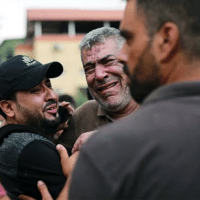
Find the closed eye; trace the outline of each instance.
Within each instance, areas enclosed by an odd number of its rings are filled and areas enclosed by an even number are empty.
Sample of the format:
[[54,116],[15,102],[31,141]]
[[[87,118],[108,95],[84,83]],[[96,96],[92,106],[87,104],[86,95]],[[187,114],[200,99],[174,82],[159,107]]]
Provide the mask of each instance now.
[[90,73],[94,70],[95,66],[94,64],[86,64],[88,65],[84,65],[84,69],[85,73]]
[[52,85],[51,84],[50,79],[47,79],[46,82],[46,86],[51,89],[52,89]]
[[104,66],[109,66],[113,65],[116,61],[116,59],[109,59],[107,60],[103,63],[102,64],[106,65]]
[[52,87],[51,83],[49,83],[45,85],[47,86],[47,87],[51,89],[52,89]]
[[40,91],[41,87],[37,86],[38,87],[35,87],[31,89],[30,88],[30,93],[36,93]]

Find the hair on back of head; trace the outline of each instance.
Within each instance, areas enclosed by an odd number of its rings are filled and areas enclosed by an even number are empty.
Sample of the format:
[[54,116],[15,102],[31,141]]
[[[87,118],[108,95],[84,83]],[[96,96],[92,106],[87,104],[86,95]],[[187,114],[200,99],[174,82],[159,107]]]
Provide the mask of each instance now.
[[184,51],[188,59],[200,59],[200,22],[199,24],[200,18],[200,0],[137,0],[138,13],[144,14],[147,29],[150,37],[153,37],[159,30],[165,22],[171,22],[175,23],[178,27],[180,36],[180,41],[181,47]]

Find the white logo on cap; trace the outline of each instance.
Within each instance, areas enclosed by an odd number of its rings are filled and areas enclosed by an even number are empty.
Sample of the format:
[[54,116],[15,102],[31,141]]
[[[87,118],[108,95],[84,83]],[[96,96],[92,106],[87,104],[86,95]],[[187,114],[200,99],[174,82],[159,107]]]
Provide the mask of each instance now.
[[29,57],[25,56],[23,56],[22,59],[23,62],[28,66],[35,64],[37,62],[35,60]]

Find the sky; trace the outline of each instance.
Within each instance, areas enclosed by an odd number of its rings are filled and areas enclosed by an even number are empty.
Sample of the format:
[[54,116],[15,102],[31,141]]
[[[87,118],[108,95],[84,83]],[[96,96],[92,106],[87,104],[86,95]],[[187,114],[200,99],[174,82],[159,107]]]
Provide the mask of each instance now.
[[24,38],[26,35],[26,13],[27,9],[34,9],[41,8],[46,9],[51,8],[60,9],[58,8],[67,9],[86,9],[105,10],[103,9],[109,10],[107,9],[116,10],[123,10],[125,7],[125,1],[121,0],[0,0],[0,44],[6,39]]

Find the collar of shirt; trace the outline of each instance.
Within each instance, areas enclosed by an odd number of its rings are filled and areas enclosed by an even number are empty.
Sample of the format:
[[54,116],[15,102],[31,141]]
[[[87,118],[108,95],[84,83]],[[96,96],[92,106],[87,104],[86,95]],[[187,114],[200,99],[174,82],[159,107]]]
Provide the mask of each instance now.
[[187,81],[189,82],[183,82],[168,84],[160,87],[148,95],[143,102],[142,105],[144,105],[158,101],[164,100],[175,97],[188,96],[199,96],[200,94],[200,82],[196,81],[192,82]]
[[109,115],[99,104],[97,116],[100,117],[102,116],[107,118],[113,122],[115,122],[115,120],[109,116]]

